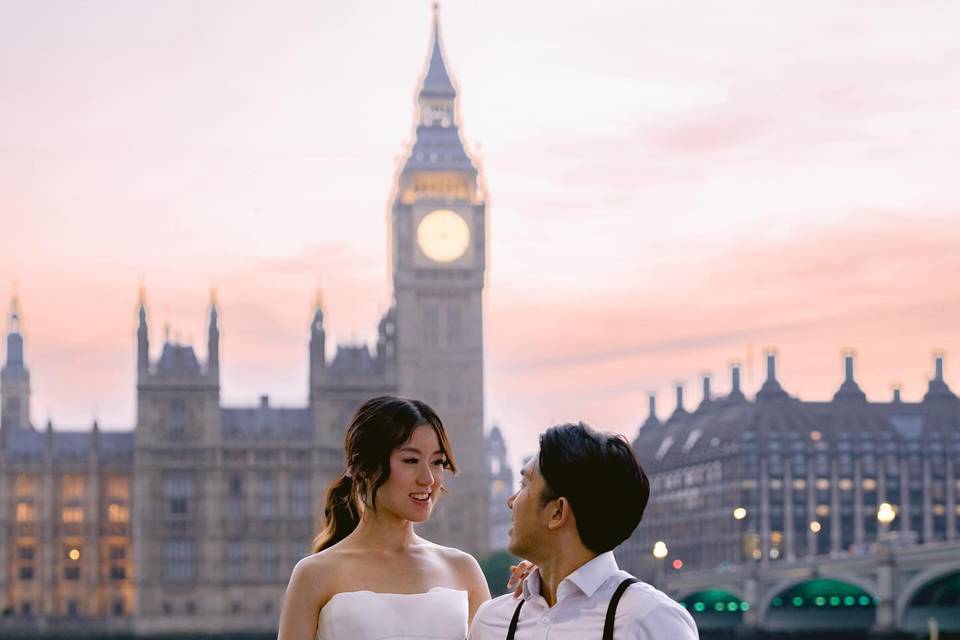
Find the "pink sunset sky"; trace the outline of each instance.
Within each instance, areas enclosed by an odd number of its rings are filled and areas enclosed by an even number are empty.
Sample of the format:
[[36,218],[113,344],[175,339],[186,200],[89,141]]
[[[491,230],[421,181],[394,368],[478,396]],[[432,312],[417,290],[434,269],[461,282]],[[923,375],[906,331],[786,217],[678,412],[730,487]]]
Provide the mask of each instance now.
[[[536,450],[536,434],[556,421],[579,419],[633,437],[646,414],[646,392],[659,391],[661,418],[673,411],[673,384],[686,380],[688,409],[700,402],[699,375],[712,370],[717,393],[729,390],[728,363],[742,359],[749,394],[761,383],[763,348],[776,347],[784,388],[805,399],[828,399],[841,381],[841,350],[857,350],[857,378],[870,399],[889,399],[893,382],[902,384],[906,401],[920,399],[932,370],[931,351],[945,350],[947,382],[960,390],[960,4],[944,2],[669,3],[626,1],[589,2],[443,2],[441,16],[448,65],[459,82],[464,136],[482,166],[491,198],[486,304],[486,422],[501,424],[514,457]],[[165,326],[203,355],[209,289],[216,286],[221,307],[224,404],[251,406],[262,392],[279,405],[305,405],[308,325],[316,288],[322,288],[333,342],[372,341],[379,313],[390,303],[386,223],[392,175],[412,133],[414,91],[426,58],[430,25],[429,0],[361,1],[39,2],[5,1],[0,10],[0,297],[20,296],[36,425],[52,418],[57,428],[131,428],[134,422],[135,308],[139,284],[146,285],[153,345],[158,349]]]

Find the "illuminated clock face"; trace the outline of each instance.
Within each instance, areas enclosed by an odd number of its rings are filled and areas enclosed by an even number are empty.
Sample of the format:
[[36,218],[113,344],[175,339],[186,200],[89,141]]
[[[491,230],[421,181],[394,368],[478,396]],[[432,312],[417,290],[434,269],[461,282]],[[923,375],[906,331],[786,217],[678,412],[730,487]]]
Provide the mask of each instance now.
[[417,242],[422,253],[428,258],[436,262],[449,263],[463,256],[468,249],[470,238],[470,231],[469,226],[462,216],[452,211],[444,209],[439,209],[431,212],[422,218],[417,228]]

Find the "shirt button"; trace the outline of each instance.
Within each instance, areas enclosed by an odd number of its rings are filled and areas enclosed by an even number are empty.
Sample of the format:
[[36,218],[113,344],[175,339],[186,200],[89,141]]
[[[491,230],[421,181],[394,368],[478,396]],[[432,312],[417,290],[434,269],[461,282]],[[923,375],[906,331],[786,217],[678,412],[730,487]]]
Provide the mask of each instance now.
[[542,618],[542,623],[544,624],[548,624],[550,620],[548,616],[547,618],[546,616]]

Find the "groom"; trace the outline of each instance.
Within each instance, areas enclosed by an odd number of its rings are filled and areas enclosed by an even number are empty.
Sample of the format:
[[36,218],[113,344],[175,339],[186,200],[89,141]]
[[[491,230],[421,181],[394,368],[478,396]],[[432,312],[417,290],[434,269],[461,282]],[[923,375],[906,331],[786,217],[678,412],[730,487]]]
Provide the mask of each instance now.
[[628,538],[640,521],[649,496],[649,482],[628,443],[621,437],[598,433],[583,423],[554,426],[541,435],[539,453],[523,468],[520,488],[507,500],[512,512],[509,551],[539,567],[523,581],[521,598],[508,594],[487,602],[478,609],[469,632],[469,640],[525,640],[549,638],[553,640],[612,640],[614,629],[618,640],[641,639],[697,640],[699,634],[689,613],[665,594],[619,570],[612,549]]

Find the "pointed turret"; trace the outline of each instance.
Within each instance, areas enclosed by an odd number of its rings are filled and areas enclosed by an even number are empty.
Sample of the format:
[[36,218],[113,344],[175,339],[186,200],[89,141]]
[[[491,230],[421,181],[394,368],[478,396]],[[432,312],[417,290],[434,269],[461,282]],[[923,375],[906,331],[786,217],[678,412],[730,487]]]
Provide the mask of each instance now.
[[709,373],[704,373],[702,376],[702,399],[700,405],[698,406],[698,410],[702,410],[708,407],[712,403],[711,388],[711,378]]
[[684,386],[682,382],[678,382],[675,387],[676,397],[676,406],[674,411],[668,420],[672,420],[687,415],[687,412],[684,406]]
[[4,365],[0,373],[0,424],[5,428],[30,428],[30,414],[29,410],[30,394],[30,374],[25,364],[24,351],[24,342],[21,330],[21,322],[22,318],[17,297],[15,295],[11,300],[6,343],[6,355]]
[[138,317],[137,340],[137,359],[138,365],[137,369],[139,378],[143,379],[149,374],[149,336],[145,295],[145,291],[144,287],[140,287],[138,295]]
[[766,355],[767,367],[767,377],[765,381],[757,395],[757,400],[762,401],[786,399],[789,397],[780,384],[776,375],[776,354],[773,350],[769,350]]
[[739,362],[734,362],[730,364],[731,378],[731,391],[727,397],[727,401],[732,401],[736,402],[741,401],[745,401],[745,397],[741,389],[741,366]]
[[924,402],[935,400],[956,399],[956,395],[952,391],[946,383],[944,377],[944,355],[941,353],[934,353],[934,376],[929,382],[928,390],[923,398]]
[[310,377],[309,390],[310,397],[313,397],[315,387],[320,381],[323,372],[326,368],[325,349],[325,334],[323,300],[321,291],[317,289],[316,296],[310,328],[309,353],[309,373]]
[[452,82],[446,67],[441,40],[439,20],[439,4],[435,2],[433,6],[433,19],[431,39],[431,49],[429,61],[418,93],[421,98],[426,97],[455,98],[456,90]]
[[220,346],[220,340],[219,319],[216,290],[211,288],[210,299],[210,308],[208,332],[208,356],[207,367],[208,375],[215,379],[219,379],[219,370],[220,360],[219,356]]
[[648,395],[648,415],[646,419],[640,427],[640,433],[643,433],[645,429],[653,429],[662,425],[662,423],[659,419],[656,412],[656,393],[651,391]]
[[866,402],[866,398],[865,393],[861,390],[854,377],[854,356],[853,352],[846,352],[844,355],[844,371],[845,379],[836,393],[833,398],[834,402],[841,401]]
[[[467,154],[459,134],[456,105],[457,95],[454,83],[448,71],[443,50],[438,7],[435,3],[428,61],[420,82],[417,97],[418,113],[415,141],[404,163],[401,174],[425,171],[448,171],[464,173],[468,176],[440,183],[422,179],[419,184],[411,185],[415,192],[435,192],[439,189],[448,195],[460,197],[476,188],[477,169]],[[400,192],[406,191],[410,186],[403,184]]]

